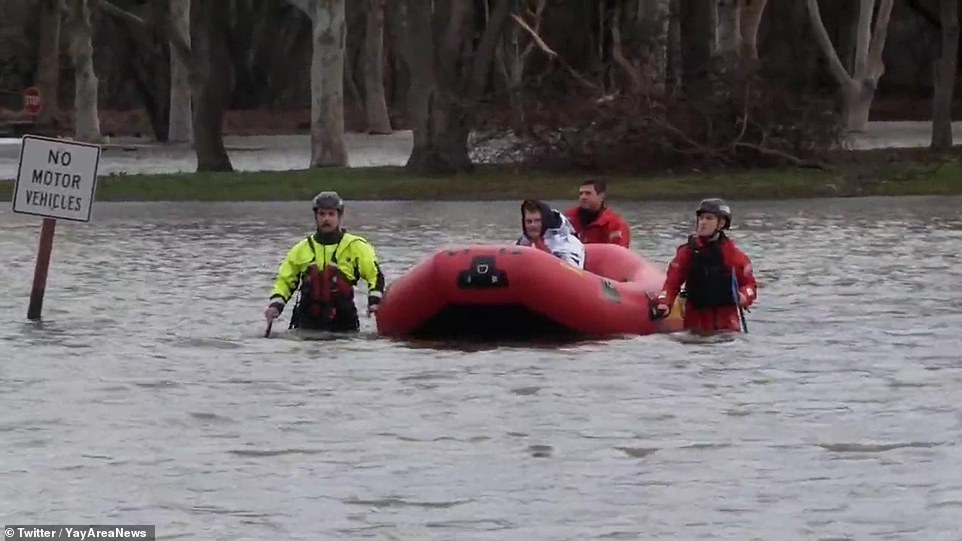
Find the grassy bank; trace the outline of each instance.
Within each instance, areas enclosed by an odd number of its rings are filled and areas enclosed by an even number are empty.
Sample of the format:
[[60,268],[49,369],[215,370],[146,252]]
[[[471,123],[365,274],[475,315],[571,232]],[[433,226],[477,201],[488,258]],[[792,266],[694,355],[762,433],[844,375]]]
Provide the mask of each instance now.
[[[278,172],[102,176],[98,182],[97,201],[229,201],[304,200],[325,189],[336,189],[343,197],[354,200],[398,199],[403,200],[476,200],[539,198],[548,199],[570,199],[583,175],[520,174],[498,169],[480,169],[472,175],[437,177],[414,176],[399,168],[335,168],[327,169]],[[767,199],[883,195],[931,195],[962,194],[962,153],[934,156],[924,150],[847,152],[835,157],[826,169],[803,169],[793,168],[714,173],[687,172],[682,174],[653,176],[608,176],[611,195],[618,200],[651,200],[692,199],[708,196],[718,196],[735,199]],[[13,190],[13,181],[0,181],[0,200],[9,201]]]

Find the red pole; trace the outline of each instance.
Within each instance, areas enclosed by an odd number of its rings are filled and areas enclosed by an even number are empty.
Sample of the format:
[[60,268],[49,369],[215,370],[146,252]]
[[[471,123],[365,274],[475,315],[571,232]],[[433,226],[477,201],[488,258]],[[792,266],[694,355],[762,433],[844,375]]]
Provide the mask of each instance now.
[[52,218],[44,218],[41,230],[38,253],[27,317],[31,320],[39,320],[41,315],[43,299],[45,290],[48,272],[50,257],[52,249],[56,220]]

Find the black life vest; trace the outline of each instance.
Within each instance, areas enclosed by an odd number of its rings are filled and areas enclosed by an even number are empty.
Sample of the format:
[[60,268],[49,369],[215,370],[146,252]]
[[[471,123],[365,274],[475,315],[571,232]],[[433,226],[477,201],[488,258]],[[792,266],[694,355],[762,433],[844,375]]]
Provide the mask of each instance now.
[[736,305],[734,294],[731,268],[725,264],[722,248],[722,243],[729,241],[722,233],[716,241],[707,242],[703,246],[699,246],[694,235],[689,237],[688,246],[692,253],[692,258],[686,282],[687,300],[695,309],[724,307]]

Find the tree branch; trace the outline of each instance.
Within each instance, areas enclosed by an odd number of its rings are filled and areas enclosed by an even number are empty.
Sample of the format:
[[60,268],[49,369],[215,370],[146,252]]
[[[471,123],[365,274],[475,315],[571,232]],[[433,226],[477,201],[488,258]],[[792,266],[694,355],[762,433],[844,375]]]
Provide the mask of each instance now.
[[472,64],[471,87],[468,94],[474,99],[478,99],[483,94],[491,64],[498,42],[503,33],[506,24],[511,11],[512,0],[500,0],[487,23]]
[[146,26],[144,19],[126,10],[120,8],[108,0],[99,0],[99,6],[105,13],[125,22],[135,27],[135,29],[141,30],[145,28]]
[[548,55],[551,59],[556,60],[580,83],[588,89],[594,92],[603,93],[600,87],[589,80],[572,67],[569,63],[555,51],[549,47],[537,33],[521,18],[512,13],[511,16],[517,24],[529,34],[540,49]]
[[453,76],[457,81],[458,62],[462,55],[465,40],[468,33],[469,24],[468,17],[471,15],[469,5],[473,0],[452,0],[449,4],[448,20],[445,27],[445,31],[440,40],[440,50],[438,56],[438,62],[440,67],[439,74],[442,78]]
[[887,32],[893,7],[894,0],[881,0],[879,10],[871,40],[869,51],[868,67],[869,71],[868,75],[875,79],[879,79],[884,71],[884,64],[882,55],[887,36]]
[[853,78],[860,79],[866,77],[867,72],[873,16],[876,0],[859,0],[859,6],[858,21],[856,31],[856,49],[853,70]]
[[[546,0],[538,0],[538,3],[534,12],[527,8],[526,11],[534,20],[534,25],[533,30],[535,33],[539,33],[543,18],[543,13],[546,6]],[[535,46],[534,42],[529,42],[525,47],[521,54],[521,58],[524,59],[531,53]]]
[[919,0],[906,0],[906,4],[925,21],[937,29],[941,29],[941,23],[938,16],[929,11]]
[[839,83],[844,86],[851,82],[851,77],[847,72],[842,64],[826,30],[819,11],[818,0],[807,0],[809,15],[817,40],[823,51],[828,61],[830,70]]
[[632,90],[637,93],[643,90],[643,81],[640,68],[626,57],[623,50],[620,26],[621,24],[621,5],[616,3],[613,12],[610,26],[611,38],[611,52],[613,60],[623,69],[630,80]]
[[[176,55],[184,66],[191,66],[191,54],[190,35],[183,35],[174,20],[170,2],[168,1],[164,16],[160,22],[160,32],[170,44],[172,54]],[[210,1],[208,0],[194,0],[197,1]]]
[[312,13],[311,4],[310,0],[288,0],[288,2],[294,6],[299,9],[309,18],[313,21],[314,16]]

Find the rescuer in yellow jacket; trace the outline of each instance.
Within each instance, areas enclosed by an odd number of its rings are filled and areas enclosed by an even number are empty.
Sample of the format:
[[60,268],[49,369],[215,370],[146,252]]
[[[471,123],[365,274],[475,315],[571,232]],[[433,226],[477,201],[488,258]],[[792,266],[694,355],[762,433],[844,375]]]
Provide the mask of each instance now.
[[383,295],[385,282],[374,248],[362,237],[345,232],[341,227],[344,209],[344,202],[335,191],[324,191],[312,200],[317,231],[293,246],[280,266],[265,315],[268,322],[278,317],[299,287],[300,298],[292,311],[290,327],[334,331],[355,331],[360,329],[353,288],[362,278],[368,287],[368,314],[375,312]]

